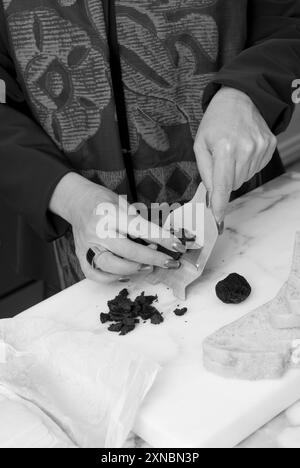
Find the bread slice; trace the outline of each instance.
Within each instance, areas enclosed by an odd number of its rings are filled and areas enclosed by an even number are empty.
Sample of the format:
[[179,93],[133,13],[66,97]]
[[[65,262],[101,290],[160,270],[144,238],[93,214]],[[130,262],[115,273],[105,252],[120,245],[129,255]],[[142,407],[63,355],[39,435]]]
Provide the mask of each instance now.
[[300,317],[297,313],[300,288],[300,233],[297,233],[294,257],[290,278],[273,300],[245,316],[241,319],[221,329],[206,339],[203,344],[204,364],[206,369],[224,377],[251,380],[276,379],[282,377],[290,367],[300,367]]
[[275,308],[270,312],[270,319],[273,327],[285,329],[294,328],[300,328],[300,233],[297,233],[296,238],[293,258],[291,272],[287,282],[279,293],[283,298],[282,305],[279,309]]
[[296,365],[292,363],[292,356],[295,351],[295,340],[300,340],[300,328],[288,329],[274,329],[269,319],[270,313],[274,308],[282,308],[282,297],[277,297],[272,301],[237,321],[225,327],[206,339],[203,344],[204,360],[205,369],[224,377],[251,380],[274,379],[282,377],[289,367]]
[[281,307],[275,308],[270,311],[270,321],[273,327],[280,329],[285,329],[300,328],[300,314],[296,313],[299,309],[298,293],[297,290],[293,290],[290,284],[286,283],[282,289],[279,293],[282,297]]

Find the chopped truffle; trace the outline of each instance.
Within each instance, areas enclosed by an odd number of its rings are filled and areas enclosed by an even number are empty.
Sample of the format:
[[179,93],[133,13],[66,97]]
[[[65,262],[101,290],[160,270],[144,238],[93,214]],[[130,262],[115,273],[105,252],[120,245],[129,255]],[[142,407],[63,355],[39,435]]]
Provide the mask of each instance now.
[[[129,293],[127,289],[123,289],[116,297],[108,302],[109,313],[100,313],[100,319],[101,323],[113,322],[108,328],[109,331],[118,333],[123,336],[134,330],[136,326],[140,323],[140,318],[145,324],[149,319],[153,325],[158,325],[164,322],[164,316],[152,305],[158,301],[158,296],[146,296],[145,292],[143,292],[133,301],[129,299]],[[183,316],[187,312],[187,308],[182,309],[178,308],[173,312],[179,316]]]
[[180,317],[185,315],[187,313],[188,309],[186,308],[178,308],[174,310],[174,314],[177,316],[181,316]]
[[156,313],[155,312],[151,318],[151,323],[155,325],[157,325],[161,324],[164,320],[163,315],[162,317],[161,313],[157,312]]
[[121,336],[125,336],[126,335],[135,329],[135,325],[123,325],[123,326],[120,333]]
[[158,301],[158,296],[147,296],[146,297],[145,292],[142,292],[140,296],[138,296],[135,300],[135,304],[142,306],[145,305],[152,305],[153,303]]
[[230,274],[227,278],[219,282],[216,286],[216,292],[217,296],[223,303],[230,304],[239,304],[243,302],[250,296],[251,292],[251,287],[245,278],[235,273],[234,274]]
[[104,324],[110,321],[111,321],[111,317],[110,314],[106,313],[101,313],[100,316],[100,320],[102,324]]
[[119,332],[121,331],[123,327],[123,323],[121,322],[116,322],[118,323],[111,324],[108,329],[109,331],[114,332]]

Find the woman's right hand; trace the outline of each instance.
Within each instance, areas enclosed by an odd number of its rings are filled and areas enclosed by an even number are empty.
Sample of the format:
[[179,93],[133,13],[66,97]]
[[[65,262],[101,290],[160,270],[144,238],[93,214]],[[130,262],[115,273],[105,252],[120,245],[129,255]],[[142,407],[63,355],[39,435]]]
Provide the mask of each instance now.
[[[50,204],[50,211],[60,216],[72,225],[77,256],[83,272],[87,278],[100,282],[117,280],[124,277],[128,277],[143,271],[151,270],[155,266],[167,269],[180,269],[180,262],[176,261],[170,256],[156,250],[158,244],[171,251],[184,253],[186,248],[179,239],[160,228],[151,229],[153,225],[140,216],[132,206],[128,215],[128,206],[124,201],[120,204],[118,195],[103,187],[93,183],[74,173],[70,173],[63,178],[54,191]],[[95,265],[98,269],[91,268],[86,257],[88,250],[97,247],[105,253],[95,256]],[[141,231],[149,246],[140,245],[127,237],[139,238]],[[101,225],[108,227],[107,208],[110,208],[109,236],[100,229]]]

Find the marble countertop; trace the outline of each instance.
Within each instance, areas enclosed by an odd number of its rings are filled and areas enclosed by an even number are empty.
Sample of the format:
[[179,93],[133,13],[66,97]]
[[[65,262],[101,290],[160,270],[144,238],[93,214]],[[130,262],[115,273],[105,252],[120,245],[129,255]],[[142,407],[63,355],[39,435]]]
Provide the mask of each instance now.
[[[203,381],[216,385],[214,378],[203,374],[204,370],[200,368],[202,340],[216,329],[238,318],[274,297],[288,277],[296,229],[300,231],[300,174],[288,174],[233,203],[227,221],[226,233],[219,243],[200,283],[191,288],[188,303],[190,307],[188,320],[183,324],[170,313],[179,301],[169,298],[170,294],[159,286],[157,292],[162,300],[160,305],[165,308],[165,323],[158,328],[145,326],[138,327],[135,333],[125,339],[163,365],[170,361],[176,365],[175,374],[167,374],[159,383],[150,399],[141,412],[143,418],[138,426],[143,426],[148,434],[147,440],[152,440],[150,428],[157,431],[156,439],[158,444],[161,431],[161,420],[166,424],[163,430],[164,440],[168,440],[168,432],[177,422],[176,443],[184,439],[185,430],[181,428],[189,429],[189,421],[190,409],[181,412],[181,420],[175,412],[169,422],[167,412],[161,416],[160,411],[165,412],[165,396],[170,397],[174,384],[181,385],[176,379],[176,374],[184,369],[184,373],[188,378],[178,390],[183,394],[191,387],[192,409],[197,401],[197,390],[203,388]],[[75,324],[81,324],[84,317],[84,327],[93,330],[99,326],[99,308],[118,291],[118,286],[101,291],[96,285],[89,282],[84,282],[76,286],[26,312],[29,320],[30,314],[46,315]],[[246,276],[254,287],[254,293],[246,303],[234,308],[226,307],[216,299],[212,286],[220,279],[232,271],[237,271]],[[238,446],[242,448],[261,447],[277,447],[277,436],[289,425],[283,413]],[[269,409],[264,417],[256,426],[249,424],[247,435],[281,411],[294,401],[297,396],[292,400],[284,399],[284,392],[291,388],[291,380],[287,379],[284,384],[273,383],[272,392],[277,391],[278,407]],[[127,441],[127,447],[148,447],[141,439],[133,435]],[[246,387],[253,405],[259,401],[261,406],[267,399],[258,400],[260,393],[252,400],[252,388]],[[129,288],[134,295],[144,284],[131,284]],[[187,443],[191,442],[198,433],[199,427],[195,425],[189,440],[185,439]],[[247,397],[241,407],[245,414],[251,407]],[[224,384],[227,391],[236,391],[236,384]],[[270,399],[271,388],[261,385],[266,389],[265,396]],[[174,402],[179,401],[176,392],[172,396]],[[211,431],[214,427],[213,420],[208,420]],[[179,350],[182,360],[177,362]],[[231,411],[229,408],[225,417],[229,417]],[[199,312],[199,300],[201,296],[201,309]],[[239,410],[237,406],[235,411],[239,417]],[[287,400],[282,404],[281,399]]]
[[[284,412],[282,414],[275,418],[270,422],[252,435],[243,442],[236,447],[242,449],[255,449],[259,448],[270,449],[276,449],[281,448],[278,443],[278,439],[285,429],[291,427]],[[132,433],[128,439],[126,443],[125,447],[130,448],[140,448],[144,449],[151,448],[148,444],[136,435]],[[299,441],[299,447],[300,445],[300,439]]]

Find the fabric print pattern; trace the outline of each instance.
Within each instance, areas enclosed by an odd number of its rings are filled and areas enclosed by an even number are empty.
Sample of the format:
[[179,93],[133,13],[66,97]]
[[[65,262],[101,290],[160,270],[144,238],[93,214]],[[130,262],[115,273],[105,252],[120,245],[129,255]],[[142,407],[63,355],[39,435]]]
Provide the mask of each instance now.
[[13,1],[11,0],[3,0],[3,3],[4,9],[7,9],[11,3]]
[[133,152],[138,149],[140,137],[153,149],[164,152],[170,147],[165,127],[188,124],[193,138],[195,137],[203,114],[201,104],[204,89],[212,78],[217,66],[218,48],[218,29],[214,19],[206,11],[207,7],[216,4],[216,0],[201,0],[153,2],[146,2],[142,0],[130,1],[117,0],[118,32],[122,55],[123,77],[125,85],[132,145]]
[[[154,151],[166,152],[171,148],[165,127],[189,124],[193,139],[195,137],[202,117],[201,103],[204,89],[217,70],[218,46],[219,40],[218,27],[208,8],[217,5],[218,0],[116,0],[118,35],[121,51],[122,66],[128,112],[132,151],[136,152],[139,146],[141,137]],[[90,20],[95,26],[101,38],[105,35],[101,1],[96,0],[85,0]]]
[[[34,10],[16,13],[9,18],[10,29],[17,59],[21,67],[28,92],[34,110],[42,125],[58,146],[66,152],[77,151],[85,141],[96,134],[101,124],[101,113],[111,100],[111,93],[107,65],[100,51],[93,48],[90,40],[85,31],[64,19],[54,9],[38,8]],[[59,2],[70,6],[70,1]]]

